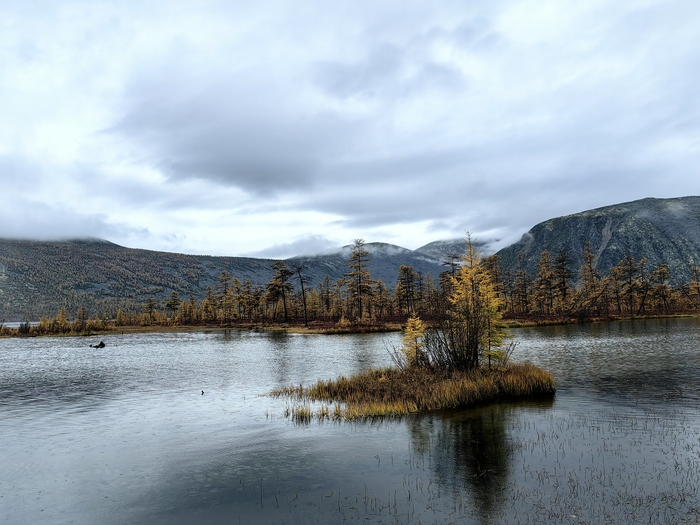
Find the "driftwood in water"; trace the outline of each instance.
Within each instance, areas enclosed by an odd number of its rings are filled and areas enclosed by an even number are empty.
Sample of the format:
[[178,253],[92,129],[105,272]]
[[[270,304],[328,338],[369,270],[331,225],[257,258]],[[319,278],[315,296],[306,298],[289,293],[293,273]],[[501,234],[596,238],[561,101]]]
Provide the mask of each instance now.
[[91,348],[95,348],[100,349],[105,347],[106,346],[104,342],[102,340],[99,344],[95,345],[90,345]]

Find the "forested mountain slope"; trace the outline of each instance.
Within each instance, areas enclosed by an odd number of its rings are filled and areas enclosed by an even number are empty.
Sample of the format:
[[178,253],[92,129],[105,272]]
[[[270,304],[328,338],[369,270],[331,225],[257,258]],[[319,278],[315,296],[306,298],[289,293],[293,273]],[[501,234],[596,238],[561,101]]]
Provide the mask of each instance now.
[[[502,269],[514,273],[522,266],[532,277],[537,275],[539,258],[543,251],[549,251],[552,262],[561,248],[567,249],[572,260],[570,267],[575,273],[581,265],[583,251],[587,243],[595,255],[594,266],[600,274],[605,275],[627,255],[638,261],[646,257],[648,268],[652,269],[661,264],[667,265],[670,283],[675,284],[687,282],[691,279],[691,266],[700,265],[700,197],[691,196],[671,199],[649,198],[600,208],[549,220],[536,225],[516,243],[497,252]],[[518,260],[519,252],[523,256],[520,264]]]
[[[112,316],[120,308],[127,310],[139,309],[150,296],[162,303],[175,290],[183,298],[193,296],[199,300],[205,298],[207,286],[215,287],[223,270],[244,283],[248,278],[253,285],[263,286],[273,277],[272,260],[240,257],[219,257],[177,254],[127,248],[102,240],[77,240],[57,242],[46,242],[0,239],[0,320],[38,319],[42,316],[53,316],[62,305],[72,314],[79,308],[84,308],[89,315],[107,313]],[[416,271],[436,278],[442,268],[439,262],[419,253],[383,243],[369,243],[365,246],[370,253],[369,269],[373,279],[382,279],[391,290],[395,286],[400,264],[412,265]],[[319,256],[289,259],[287,265],[302,264],[310,286],[316,286],[328,274],[333,282],[348,271],[349,247],[336,253]]]
[[[273,277],[272,260],[240,257],[220,257],[187,255],[126,248],[101,240],[78,240],[58,242],[44,242],[0,239],[0,320],[14,321],[54,315],[64,305],[71,316],[81,307],[89,315],[106,313],[112,317],[119,308],[129,311],[139,311],[150,296],[162,305],[174,290],[183,300],[192,296],[200,301],[206,296],[208,286],[215,290],[223,270],[244,284],[247,279],[254,286],[264,287]],[[646,267],[649,272],[661,264],[667,265],[669,284],[684,284],[692,280],[691,268],[700,266],[700,197],[683,197],[674,199],[646,199],[600,208],[546,221],[535,226],[517,243],[498,252],[502,269],[514,276],[519,269],[526,269],[532,278],[536,277],[541,253],[548,250],[553,262],[561,249],[567,250],[571,261],[568,266],[575,276],[581,264],[584,247],[588,244],[593,254],[595,269],[604,276],[627,255],[639,261],[646,257]],[[368,267],[372,279],[381,280],[389,291],[395,290],[400,265],[410,266],[418,279],[429,276],[437,283],[445,260],[464,251],[464,240],[434,241],[414,251],[384,243],[369,243],[364,245],[369,255]],[[307,288],[316,288],[323,280],[335,286],[347,272],[352,248],[346,247],[334,253],[287,259],[286,264],[292,270],[297,264],[303,268]],[[298,281],[295,275],[289,281],[298,289]]]

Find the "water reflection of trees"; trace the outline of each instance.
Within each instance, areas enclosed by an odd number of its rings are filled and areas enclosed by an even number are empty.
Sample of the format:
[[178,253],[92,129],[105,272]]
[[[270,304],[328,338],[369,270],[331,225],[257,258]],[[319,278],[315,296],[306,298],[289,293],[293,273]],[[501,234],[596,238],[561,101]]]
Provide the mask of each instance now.
[[290,380],[293,362],[289,355],[290,349],[290,342],[291,336],[284,332],[279,332],[273,331],[266,335],[271,351],[269,357],[274,372],[277,385],[284,385],[288,384]]
[[465,493],[469,495],[476,514],[483,523],[497,523],[503,507],[503,494],[511,476],[511,461],[513,449],[510,431],[513,412],[525,407],[508,404],[498,404],[492,406],[460,412],[419,418],[409,421],[413,451],[417,454],[430,456],[431,469],[437,481],[453,491],[460,499]]
[[447,450],[452,446],[452,461],[441,462],[436,465],[436,471],[447,479],[451,472],[455,482],[462,481],[466,489],[472,494],[480,515],[487,517],[493,515],[500,506],[502,493],[509,476],[509,462],[512,450],[506,429],[507,410],[499,405],[444,419],[442,431],[438,433],[438,445],[440,449]]

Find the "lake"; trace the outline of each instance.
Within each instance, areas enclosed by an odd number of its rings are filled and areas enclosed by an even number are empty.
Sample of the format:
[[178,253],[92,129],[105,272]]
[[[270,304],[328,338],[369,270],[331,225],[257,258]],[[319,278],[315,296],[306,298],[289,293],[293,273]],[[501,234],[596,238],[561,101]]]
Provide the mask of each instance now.
[[[391,363],[386,347],[400,342],[400,334],[334,335],[330,336],[224,331],[65,338],[0,339],[0,522],[11,524],[57,524],[446,523],[491,524],[562,523],[698,523],[700,519],[700,319],[671,319],[518,329],[512,332],[518,344],[513,360],[532,362],[554,373],[558,389],[555,400],[500,404],[456,412],[428,414],[396,420],[294,423],[284,413],[294,402],[264,395],[274,388],[351,374]],[[88,348],[102,339],[106,348]]]

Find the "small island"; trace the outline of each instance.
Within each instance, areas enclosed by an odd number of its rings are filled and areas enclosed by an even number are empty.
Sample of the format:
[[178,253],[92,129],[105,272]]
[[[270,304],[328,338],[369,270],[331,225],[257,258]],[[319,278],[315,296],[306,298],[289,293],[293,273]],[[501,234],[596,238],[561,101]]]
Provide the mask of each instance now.
[[[319,382],[309,387],[300,386],[283,388],[271,392],[272,396],[287,396],[300,403],[286,410],[287,416],[298,422],[306,422],[315,417],[319,419],[351,419],[405,415],[423,411],[454,409],[497,401],[555,395],[555,382],[551,374],[531,364],[514,364],[509,361],[515,345],[509,341],[501,319],[502,299],[469,234],[462,264],[449,283],[450,290],[442,317],[431,327],[415,316],[407,320],[401,347],[388,349],[395,363],[394,367],[370,371],[351,377]],[[312,409],[311,402],[321,402],[316,410]]]

